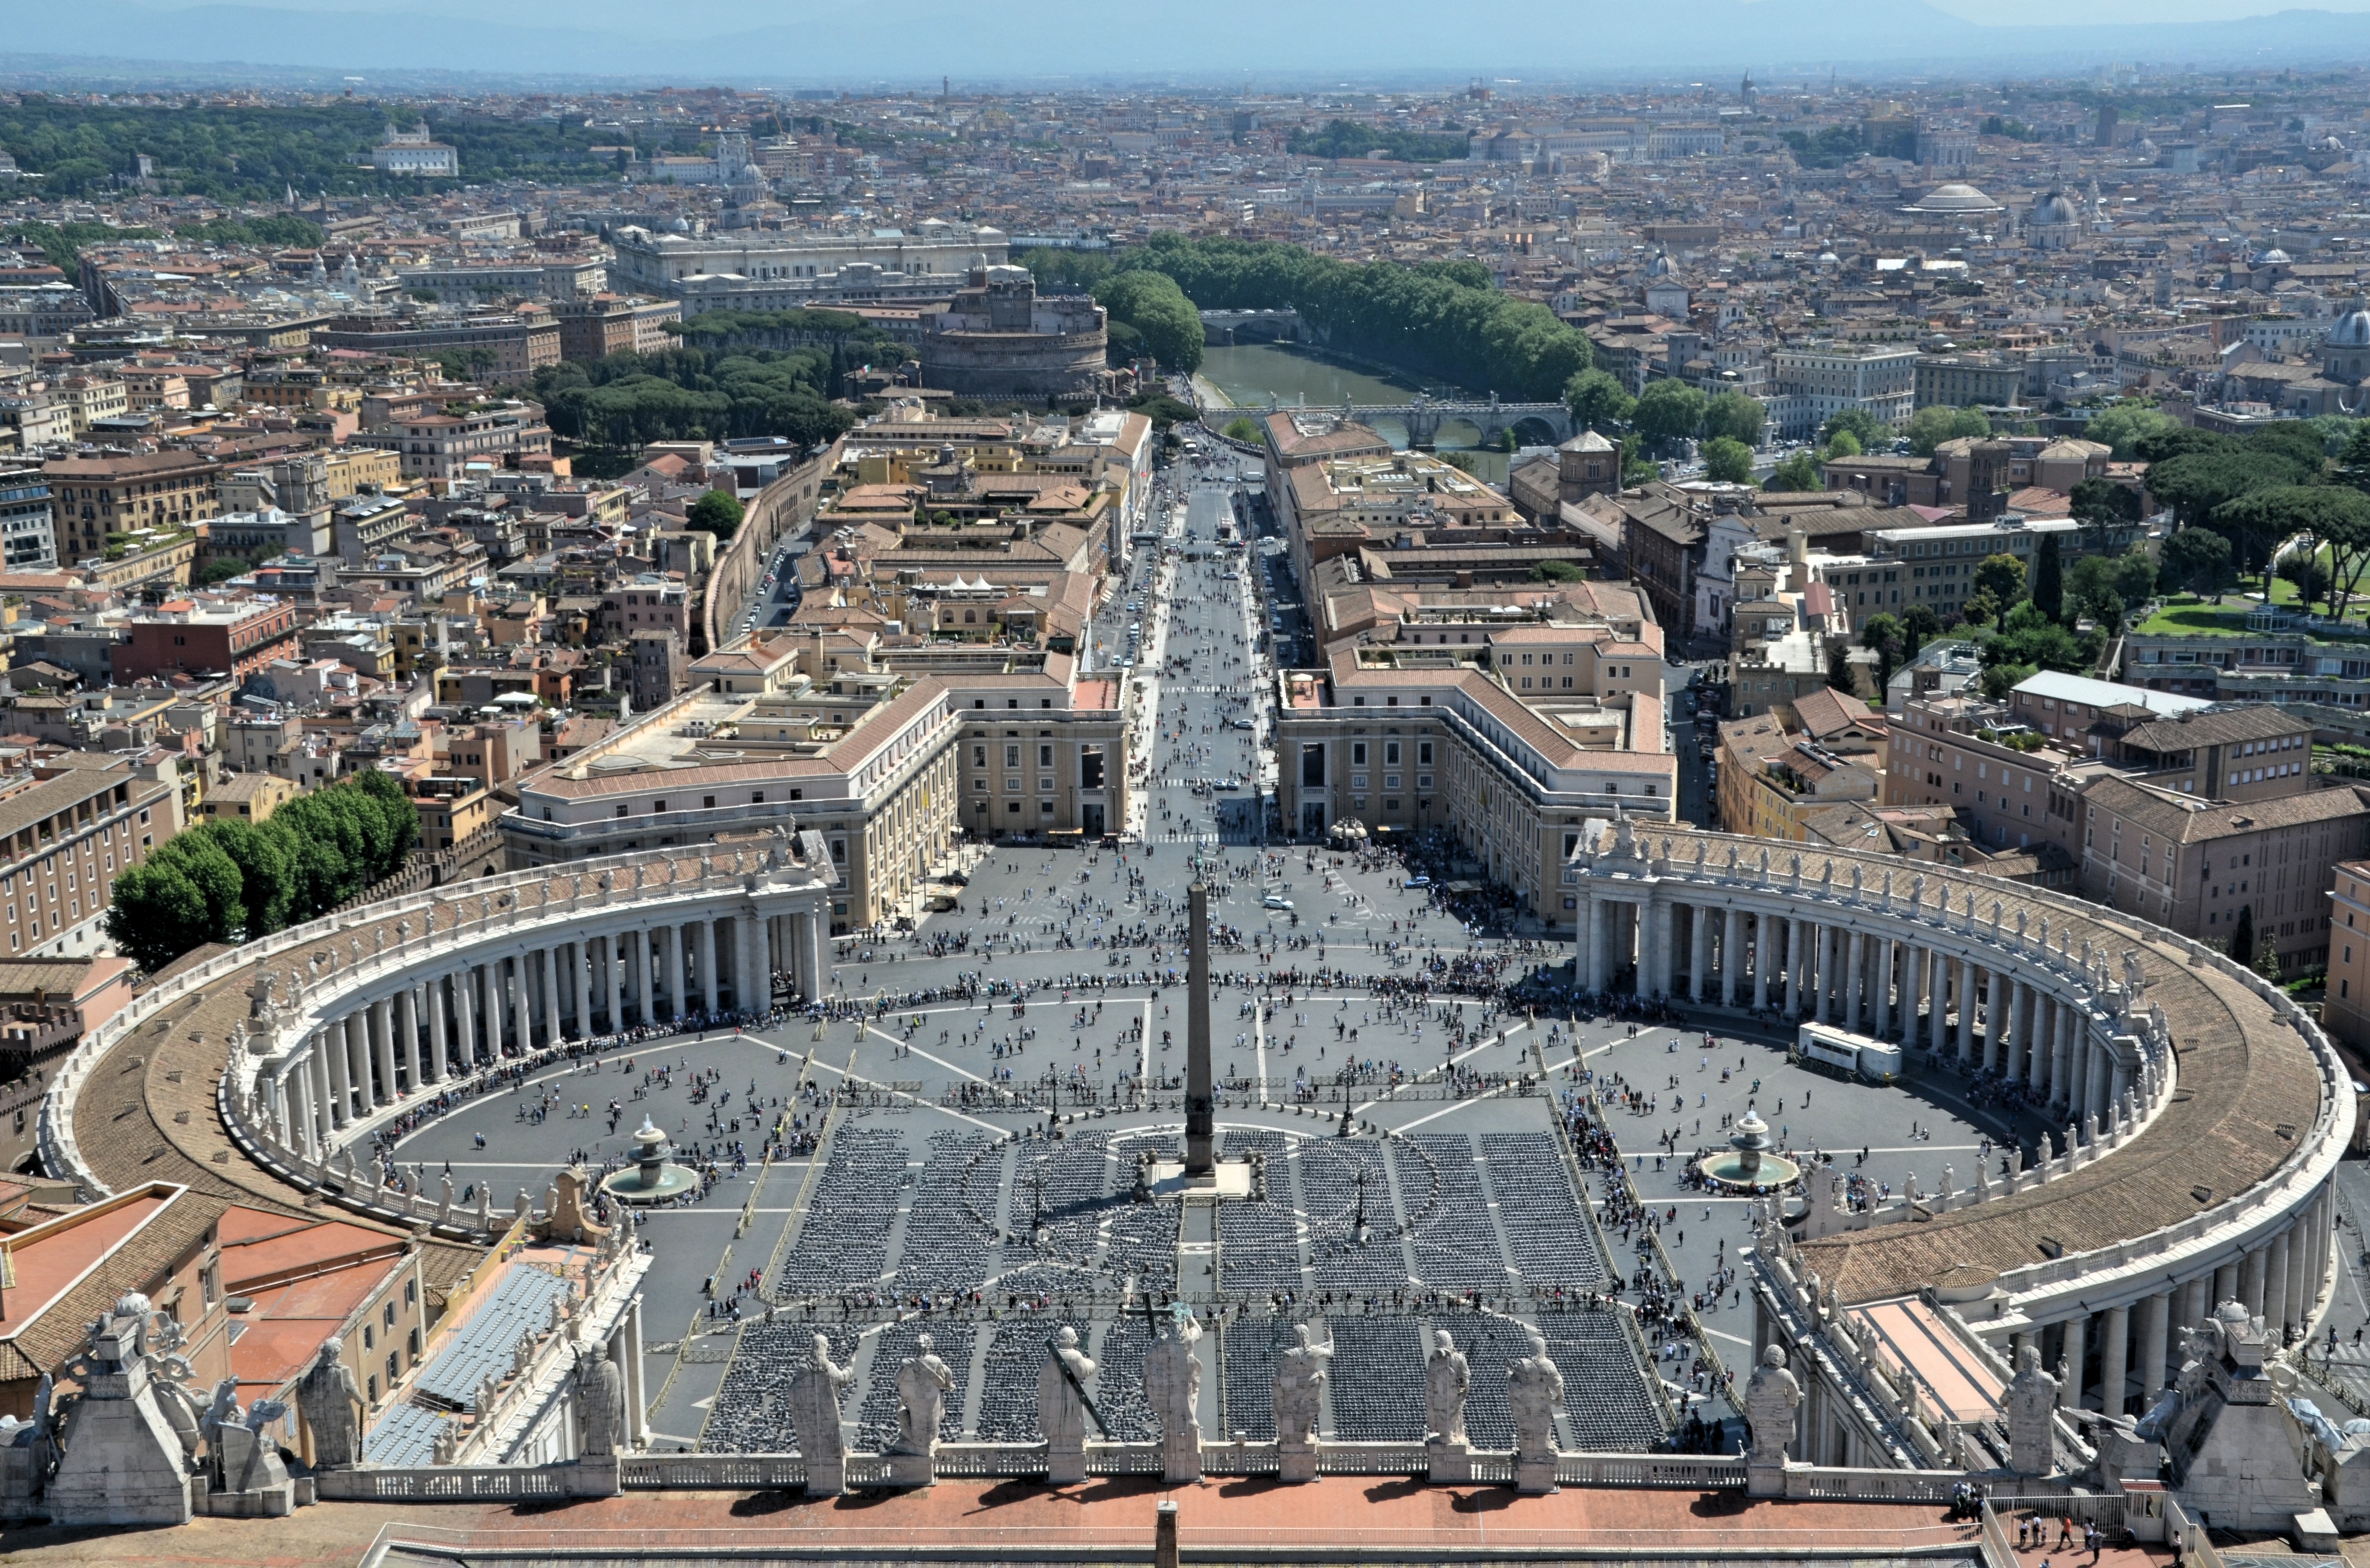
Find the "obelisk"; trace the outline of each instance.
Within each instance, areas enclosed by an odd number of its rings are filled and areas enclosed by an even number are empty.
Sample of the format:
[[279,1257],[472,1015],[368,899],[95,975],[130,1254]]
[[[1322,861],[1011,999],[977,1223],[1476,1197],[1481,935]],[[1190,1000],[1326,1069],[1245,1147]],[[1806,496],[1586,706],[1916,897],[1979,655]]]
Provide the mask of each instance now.
[[1214,1172],[1212,1050],[1211,1046],[1208,889],[1198,880],[1189,887],[1189,904],[1191,919],[1185,1156],[1183,1175],[1189,1180],[1211,1177]]

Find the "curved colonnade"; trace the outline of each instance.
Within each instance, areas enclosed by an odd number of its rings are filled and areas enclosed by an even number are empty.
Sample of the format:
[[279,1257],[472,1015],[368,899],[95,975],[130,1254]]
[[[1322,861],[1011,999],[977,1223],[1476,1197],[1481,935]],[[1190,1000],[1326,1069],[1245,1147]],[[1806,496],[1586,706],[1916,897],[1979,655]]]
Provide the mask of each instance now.
[[[838,877],[821,835],[804,832],[746,847],[642,852],[557,870],[515,872],[371,905],[283,931],[168,975],[82,1042],[61,1067],[40,1113],[42,1166],[100,1197],[138,1181],[176,1178],[153,1161],[178,1151],[180,1165],[224,1167],[223,1133],[260,1175],[454,1240],[479,1240],[511,1223],[482,1195],[474,1212],[455,1209],[449,1192],[425,1195],[385,1189],[352,1148],[430,1094],[472,1092],[520,1059],[639,1026],[764,1013],[778,977],[802,1000],[820,996],[827,971],[828,904]],[[147,1113],[135,1123],[112,1087],[139,1078]],[[206,1076],[202,1089],[188,1085],[193,1066]],[[201,1097],[213,1115],[192,1118]]]
[[[2332,1173],[2352,1136],[2355,1112],[2348,1074],[2317,1025],[2285,993],[2202,944],[2100,905],[1944,867],[1874,855],[1619,823],[1565,865],[1564,888],[1578,897],[1580,984],[1603,992],[1634,965],[1639,994],[1766,1010],[1904,1043],[1912,1074],[1992,1074],[2065,1130],[2060,1153],[2005,1177],[1989,1172],[1877,1212],[1807,1215],[1798,1239],[1772,1228],[1761,1253],[1759,1344],[1773,1339],[1772,1311],[1796,1320],[1787,1336],[1811,1339],[1842,1309],[1922,1294],[2003,1359],[2027,1344],[2069,1367],[2060,1402],[2119,1412],[2153,1401],[2179,1360],[2177,1327],[2200,1322],[2217,1303],[2235,1298],[2263,1318],[2275,1343],[2308,1333],[2328,1304],[2334,1264]],[[1813,1459],[1864,1450],[1812,1441]]]

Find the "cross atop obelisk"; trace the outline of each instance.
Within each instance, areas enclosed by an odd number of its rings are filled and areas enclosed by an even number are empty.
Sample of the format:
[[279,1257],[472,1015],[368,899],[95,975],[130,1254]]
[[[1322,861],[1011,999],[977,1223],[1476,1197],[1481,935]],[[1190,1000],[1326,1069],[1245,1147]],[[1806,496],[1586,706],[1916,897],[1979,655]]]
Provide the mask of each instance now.
[[1197,880],[1189,888],[1191,928],[1189,981],[1188,1055],[1186,1097],[1186,1140],[1183,1174],[1189,1181],[1214,1175],[1212,1049],[1211,1045],[1208,888]]

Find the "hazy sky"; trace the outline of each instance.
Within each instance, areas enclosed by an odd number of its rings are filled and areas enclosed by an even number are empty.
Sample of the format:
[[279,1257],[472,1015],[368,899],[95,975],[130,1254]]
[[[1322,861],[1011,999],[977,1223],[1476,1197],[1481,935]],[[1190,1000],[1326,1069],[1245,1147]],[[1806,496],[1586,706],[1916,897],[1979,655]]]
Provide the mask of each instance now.
[[[1938,7],[1971,20],[2025,25],[2180,23],[2236,20],[2291,8],[2357,13],[2370,9],[2370,0],[2316,0],[2307,8],[2256,0],[2089,0],[2074,6],[2062,0],[1928,0]],[[2146,57],[2145,35],[2134,39],[2134,54]]]

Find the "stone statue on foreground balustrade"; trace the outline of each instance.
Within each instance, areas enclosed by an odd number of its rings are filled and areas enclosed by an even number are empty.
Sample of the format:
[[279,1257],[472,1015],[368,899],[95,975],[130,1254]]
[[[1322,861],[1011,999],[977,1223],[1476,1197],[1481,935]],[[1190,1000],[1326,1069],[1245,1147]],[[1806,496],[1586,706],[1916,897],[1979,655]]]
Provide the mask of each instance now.
[[1332,1344],[1313,1345],[1307,1324],[1294,1325],[1293,1344],[1279,1355],[1271,1393],[1273,1420],[1281,1458],[1280,1478],[1285,1482],[1312,1481],[1316,1478],[1316,1449],[1323,1389],[1327,1375],[1325,1362],[1334,1354]]
[[187,1362],[172,1353],[178,1340],[159,1354],[149,1343],[155,1310],[145,1295],[128,1293],[89,1325],[86,1349],[66,1363],[65,1377],[82,1389],[64,1415],[65,1450],[47,1485],[47,1512],[52,1524],[71,1527],[178,1524],[191,1517],[189,1477],[198,1435],[195,1412],[168,1409],[169,1379],[186,1373]]
[[1096,1375],[1097,1365],[1079,1349],[1076,1329],[1065,1324],[1048,1346],[1048,1356],[1037,1381],[1037,1401],[1041,1433],[1048,1447],[1049,1482],[1059,1486],[1085,1481],[1085,1447],[1087,1421],[1086,1382]]
[[1796,1413],[1803,1397],[1799,1380],[1787,1366],[1788,1355],[1783,1347],[1773,1343],[1766,1347],[1745,1389],[1744,1409],[1748,1431],[1748,1485],[1753,1495],[1783,1495],[1788,1445],[1795,1432]]
[[1445,1329],[1434,1331],[1434,1345],[1428,1356],[1426,1370],[1426,1439],[1431,1445],[1461,1449],[1467,1446],[1465,1415],[1466,1401],[1472,1383],[1468,1359],[1456,1350],[1453,1335]]
[[623,1380],[618,1368],[609,1361],[604,1348],[597,1343],[584,1348],[577,1368],[577,1388],[581,1436],[580,1454],[588,1459],[613,1459],[625,1438]]
[[2038,1348],[2027,1343],[2018,1349],[2016,1373],[2005,1390],[2003,1399],[2010,1444],[2010,1468],[2021,1475],[2045,1476],[2054,1472],[2054,1424],[2061,1380],[2042,1368]]
[[899,1400],[898,1432],[889,1449],[891,1484],[900,1486],[926,1486],[935,1484],[934,1459],[946,1411],[947,1398],[955,1379],[945,1363],[935,1355],[933,1336],[922,1333],[917,1340],[916,1354],[906,1360],[897,1374],[896,1388]]
[[313,1363],[296,1385],[297,1405],[313,1439],[313,1468],[317,1470],[350,1468],[361,1460],[359,1412],[365,1405],[352,1374],[342,1361],[342,1340],[334,1334],[323,1342]]
[[789,1391],[790,1408],[800,1450],[805,1465],[805,1491],[810,1494],[838,1494],[845,1490],[845,1439],[840,1401],[841,1392],[855,1381],[854,1368],[833,1364],[828,1337],[819,1332],[813,1336],[812,1359],[809,1366],[793,1378]]
[[1548,1354],[1544,1337],[1536,1328],[1527,1330],[1530,1354],[1509,1366],[1509,1399],[1515,1433],[1515,1482],[1518,1492],[1536,1494],[1557,1490],[1555,1416],[1563,1404],[1565,1383],[1560,1370]]
[[1202,1367],[1191,1344],[1177,1324],[1163,1326],[1145,1355],[1144,1380],[1145,1397],[1160,1432],[1164,1480],[1172,1485],[1201,1478],[1199,1405]]

